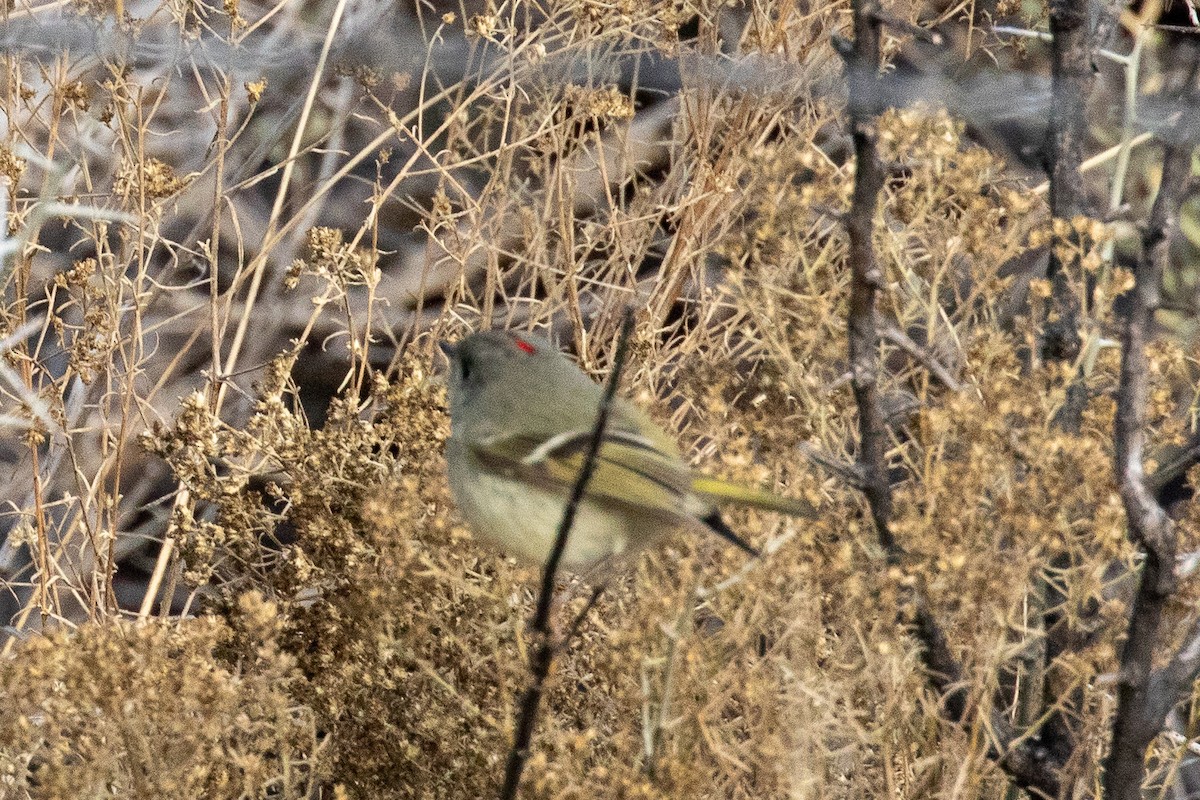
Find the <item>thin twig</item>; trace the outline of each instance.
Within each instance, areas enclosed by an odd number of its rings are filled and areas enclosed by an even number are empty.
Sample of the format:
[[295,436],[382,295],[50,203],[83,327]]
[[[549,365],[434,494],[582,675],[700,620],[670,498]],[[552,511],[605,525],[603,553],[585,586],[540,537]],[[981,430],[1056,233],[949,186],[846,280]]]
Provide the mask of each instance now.
[[597,602],[606,589],[606,584],[598,584],[592,591],[588,599],[581,610],[576,614],[564,635],[554,646],[561,650],[575,638],[588,614]]
[[[997,25],[992,27],[992,32],[998,36],[1006,35],[1025,38],[1032,38],[1049,43],[1054,39],[1050,31],[1041,31],[1006,25]],[[1097,54],[1115,63],[1124,65],[1128,62],[1129,57],[1111,50],[1103,49],[1097,49]]]
[[813,464],[838,477],[852,488],[862,491],[864,487],[864,481],[857,465],[843,462],[832,454],[816,447],[810,443],[803,442],[798,445],[799,451]]
[[[1080,174],[1087,173],[1120,157],[1122,151],[1125,147],[1124,143],[1118,143],[1084,160],[1079,167]],[[1154,131],[1144,131],[1131,138],[1127,146],[1131,149],[1138,147],[1155,139]],[[1050,181],[1046,181],[1030,189],[1031,194],[1040,196],[1049,193]],[[1111,221],[1111,215],[1106,217],[1106,221]]]
[[[166,536],[162,541],[159,553],[137,615],[139,621],[147,620],[160,589],[163,578],[174,554],[175,540],[173,536]],[[186,495],[189,491],[181,486],[180,495]]]
[[902,349],[926,368],[935,379],[952,392],[958,392],[962,391],[962,385],[951,373],[928,349],[921,346],[910,337],[893,322],[888,320],[880,327],[883,338]]
[[[602,444],[612,403],[626,358],[633,321],[632,309],[625,308],[611,371],[602,396],[584,460],[563,513],[553,546],[544,567],[535,613],[530,628],[537,641],[530,656],[530,682],[518,702],[519,714],[514,733],[514,741],[506,763],[504,781],[499,797],[503,800],[513,800],[516,796],[527,759],[545,683],[556,650],[565,645],[582,620],[582,614],[573,623],[566,639],[557,644],[551,640],[550,617],[558,567],[566,548],[579,506],[582,501]],[[597,589],[584,609],[584,615],[600,595]]]
[[935,29],[926,28],[877,9],[874,14],[876,20],[881,24],[907,34],[919,40],[939,46],[944,45],[945,37]]
[[[308,121],[314,107],[317,94],[321,87],[326,65],[348,0],[338,0],[327,28],[325,39],[317,62],[313,69],[312,77],[296,128],[267,225],[267,238],[274,234],[288,197],[288,192],[297,157],[308,129]],[[256,304],[269,259],[270,250],[264,247],[250,265],[251,283],[221,374],[226,376],[235,369],[250,322],[254,315]],[[220,409],[227,384],[222,382],[216,402],[216,411]]]

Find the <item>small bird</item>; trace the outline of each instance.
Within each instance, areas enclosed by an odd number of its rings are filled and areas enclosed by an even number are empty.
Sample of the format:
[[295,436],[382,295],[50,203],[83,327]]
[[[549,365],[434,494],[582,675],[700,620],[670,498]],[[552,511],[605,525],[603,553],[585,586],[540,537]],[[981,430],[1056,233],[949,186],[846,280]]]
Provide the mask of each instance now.
[[[446,448],[449,482],[456,503],[478,537],[531,564],[543,564],[548,559],[569,497],[585,459],[604,390],[548,341],[521,333],[488,331],[475,333],[456,343],[439,343],[450,362],[449,391],[451,435]],[[620,397],[614,397],[603,440],[560,566],[581,576],[609,569],[614,562],[682,526],[708,530],[756,557],[759,553],[727,527],[715,506],[723,502],[802,516],[816,516],[812,505],[692,473],[668,435],[637,407]]]

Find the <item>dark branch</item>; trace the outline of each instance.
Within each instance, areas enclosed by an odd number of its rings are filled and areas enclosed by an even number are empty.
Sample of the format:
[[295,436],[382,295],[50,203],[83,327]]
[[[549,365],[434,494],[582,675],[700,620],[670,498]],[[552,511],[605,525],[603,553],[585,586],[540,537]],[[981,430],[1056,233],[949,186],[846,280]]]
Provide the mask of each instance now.
[[[1087,131],[1086,105],[1093,75],[1093,52],[1089,35],[1088,0],[1050,0],[1051,57],[1051,104],[1045,167],[1050,179],[1049,203],[1053,223],[1063,226],[1049,252],[1046,271],[1052,290],[1043,307],[1044,318],[1039,351],[1043,360],[1072,362],[1079,354],[1082,344],[1079,331],[1081,310],[1077,288],[1079,281],[1086,281],[1081,264],[1081,239],[1070,222],[1086,212],[1086,195],[1080,170]],[[1060,757],[1075,751],[1076,735],[1070,719],[1071,710],[1083,696],[1076,691],[1070,701],[1051,712],[1040,728],[1045,744]],[[1072,434],[1079,434],[1088,397],[1085,375],[1082,370],[1067,382],[1065,400],[1052,419],[1053,428]],[[1072,624],[1045,625],[1049,634],[1046,667],[1067,647],[1065,640],[1071,638]]]
[[875,126],[880,106],[871,100],[877,93],[876,83],[881,61],[879,7],[871,0],[855,0],[853,5],[855,34],[853,62],[847,70],[851,97],[863,100],[849,106],[856,168],[851,208],[845,220],[849,239],[848,254],[851,276],[848,318],[849,356],[853,390],[858,410],[860,439],[858,465],[865,493],[880,541],[891,562],[898,556],[897,547],[890,528],[892,497],[886,466],[889,433],[880,403],[878,389],[879,351],[877,293],[884,280],[873,250],[873,234],[876,211],[885,176],[877,151]]
[[1152,675],[1148,693],[1152,702],[1161,702],[1161,716],[1165,718],[1172,706],[1182,698],[1200,674],[1200,615],[1192,622],[1192,627],[1183,644],[1169,663]]
[[602,396],[584,460],[569,497],[550,553],[544,566],[541,584],[531,630],[536,641],[530,656],[530,681],[518,704],[519,713],[512,746],[507,759],[504,780],[500,795],[501,800],[513,800],[516,796],[527,759],[544,687],[556,650],[568,643],[577,631],[583,617],[599,597],[601,588],[594,591],[584,610],[576,617],[563,641],[558,643],[552,641],[550,622],[552,603],[558,566],[565,551],[578,509],[592,475],[603,440],[612,404],[628,352],[628,343],[633,325],[633,311],[628,307],[624,313],[611,371]]
[[[1051,84],[1052,103],[1050,116],[1047,171],[1050,178],[1049,204],[1052,218],[1069,222],[1085,212],[1085,195],[1080,167],[1086,133],[1086,102],[1092,77],[1086,0],[1051,0],[1050,17],[1052,69]],[[1078,331],[1080,304],[1071,278],[1080,274],[1078,247],[1065,248],[1072,254],[1068,263],[1061,262],[1060,248],[1052,248],[1046,276],[1051,281],[1051,296],[1047,299],[1045,324],[1042,340],[1042,357],[1048,360],[1072,360],[1080,353],[1081,341]],[[1077,426],[1076,419],[1064,419],[1061,426],[1067,430]]]
[[[993,711],[987,720],[993,736],[987,755],[1010,776],[1015,785],[1037,797],[1056,798],[1061,792],[1060,764],[1050,750],[1030,738],[1023,738],[1002,711]],[[951,653],[944,634],[921,597],[913,598],[914,612],[914,626],[918,638],[924,646],[923,661],[931,683],[942,698],[943,715],[951,722],[962,723],[968,714],[966,689],[961,677],[961,667]]]
[[1195,433],[1187,444],[1180,448],[1170,450],[1165,453],[1155,454],[1154,460],[1158,461],[1159,465],[1155,472],[1147,478],[1147,484],[1158,502],[1166,508],[1169,504],[1169,495],[1172,485],[1185,479],[1187,471],[1200,462],[1200,433]]
[[[848,234],[848,260],[851,272],[848,324],[850,373],[859,419],[859,454],[855,471],[871,512],[878,538],[890,564],[898,564],[904,553],[891,532],[892,496],[886,463],[889,437],[878,390],[880,326],[876,300],[884,278],[874,255],[873,234],[877,206],[885,177],[876,147],[876,120],[882,108],[878,80],[881,58],[880,23],[884,18],[874,0],[852,0],[855,41],[835,40],[835,46],[846,62],[851,101],[849,110],[855,153],[856,172],[851,207],[844,219]],[[911,629],[921,645],[921,655],[931,684],[943,699],[943,713],[951,722],[960,723],[967,715],[967,695],[961,678],[962,670],[918,585],[906,589],[913,614]],[[1045,796],[1057,796],[1060,784],[1057,766],[1046,758],[1046,754],[1013,732],[1003,715],[996,711],[989,720],[998,737],[990,756],[1022,789]]]
[[1060,765],[1049,749],[1033,741],[1020,739],[1020,733],[1014,730],[1007,717],[999,712],[993,712],[990,721],[995,742],[989,749],[989,755],[1010,777],[1016,785],[1034,797],[1057,798],[1061,793]]
[[1135,800],[1141,796],[1147,746],[1163,727],[1166,714],[1180,699],[1180,678],[1195,675],[1195,641],[1190,641],[1171,664],[1155,674],[1152,663],[1166,601],[1176,588],[1174,566],[1177,543],[1172,523],[1147,483],[1143,465],[1146,442],[1147,399],[1150,385],[1147,349],[1152,333],[1154,312],[1159,307],[1159,288],[1168,257],[1170,235],[1175,226],[1183,189],[1190,171],[1191,145],[1182,145],[1169,137],[1160,186],[1143,239],[1143,250],[1135,269],[1135,283],[1124,326],[1114,434],[1116,470],[1130,537],[1146,555],[1134,600],[1119,673],[1118,702],[1109,754],[1105,762],[1105,797],[1114,800]]

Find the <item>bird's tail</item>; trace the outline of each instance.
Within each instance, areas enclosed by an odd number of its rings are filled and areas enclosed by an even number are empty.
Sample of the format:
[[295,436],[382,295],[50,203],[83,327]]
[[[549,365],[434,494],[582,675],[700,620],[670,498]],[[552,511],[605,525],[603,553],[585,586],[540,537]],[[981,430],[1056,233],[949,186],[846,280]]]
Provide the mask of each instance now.
[[746,542],[731,529],[727,525],[720,516],[719,512],[715,510],[700,520],[709,530],[755,558],[761,557],[761,552]]
[[727,503],[733,505],[745,506],[797,516],[813,518],[817,516],[816,507],[804,500],[781,497],[766,491],[749,488],[717,479],[704,477],[695,477],[692,482],[692,490],[702,497],[715,503]]

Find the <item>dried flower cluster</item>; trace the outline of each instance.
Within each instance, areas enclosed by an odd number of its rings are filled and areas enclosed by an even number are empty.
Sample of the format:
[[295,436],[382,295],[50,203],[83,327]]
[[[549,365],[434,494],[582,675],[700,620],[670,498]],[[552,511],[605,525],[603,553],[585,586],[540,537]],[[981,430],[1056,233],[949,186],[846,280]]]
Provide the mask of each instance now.
[[[633,302],[638,318],[623,389],[671,431],[702,470],[809,500],[823,510],[817,521],[740,511],[730,522],[768,554],[760,562],[686,531],[640,558],[557,659],[524,786],[525,798],[996,798],[1008,785],[989,757],[988,712],[1063,708],[1083,747],[1066,776],[1079,788],[1096,782],[1137,559],[1112,466],[1121,296],[1132,286],[1130,227],[1082,216],[1054,220],[1029,178],[971,139],[975,126],[918,97],[875,123],[887,176],[874,243],[882,278],[880,387],[902,560],[888,567],[852,472],[858,429],[847,364],[847,214],[853,184],[840,65],[828,41],[846,11],[841,5],[799,13],[788,5],[569,0],[549,10],[522,2],[408,9],[349,4],[322,72],[315,69],[334,4],[311,4],[292,16],[257,3],[178,7],[134,0],[94,53],[6,50],[0,167],[9,210],[0,254],[9,302],[1,312],[0,420],[9,430],[0,454],[13,479],[3,498],[6,639],[0,665],[0,797],[455,798],[492,796],[501,777],[531,643],[525,631],[535,574],[474,543],[452,508],[441,453],[449,432],[436,341],[485,325],[549,330],[598,379],[608,370],[622,306]],[[1149,473],[1195,486],[1199,363],[1186,304],[1166,309],[1149,357]],[[905,622],[904,588],[920,585],[962,665],[970,712],[960,727],[947,724]],[[1041,360],[1036,347],[1054,288],[1038,258],[1082,265],[1066,284],[1081,302],[1082,353],[1072,362]],[[1187,719],[1152,747],[1153,787],[1181,768],[1197,731]],[[1177,501],[1182,573],[1200,552],[1200,508]],[[1166,611],[1178,639],[1200,590],[1186,579]],[[79,5],[61,34],[108,19],[111,9]],[[1163,279],[1170,297],[1189,297],[1196,274],[1181,267]],[[1034,676],[1052,627],[1071,645]],[[1055,419],[1079,397],[1079,433],[1063,431]],[[580,607],[587,592],[569,585],[560,617]],[[885,42],[889,54],[910,54],[902,30]]]

